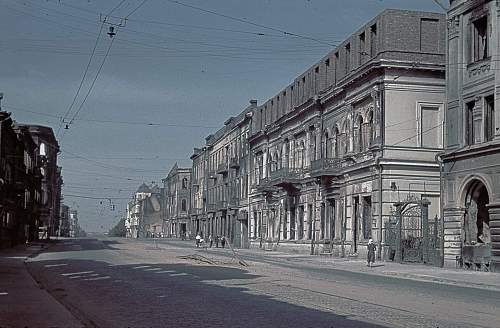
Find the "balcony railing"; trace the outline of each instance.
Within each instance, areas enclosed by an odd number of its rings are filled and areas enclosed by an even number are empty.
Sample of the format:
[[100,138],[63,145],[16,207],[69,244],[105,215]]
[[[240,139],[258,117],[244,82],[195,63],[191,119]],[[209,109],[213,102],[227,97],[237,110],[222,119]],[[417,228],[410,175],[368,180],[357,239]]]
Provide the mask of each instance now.
[[223,200],[222,201],[218,201],[217,204],[217,208],[220,210],[227,209],[228,205],[227,201]]
[[220,174],[226,174],[228,171],[228,167],[226,161],[225,161],[222,163],[218,164],[217,169],[217,173]]
[[216,204],[214,203],[210,203],[206,204],[206,211],[209,212],[215,212],[216,210]]
[[197,215],[201,214],[203,210],[200,208],[191,208],[190,210],[190,214],[193,215]]
[[229,166],[231,168],[236,169],[240,167],[239,159],[237,157],[233,157],[230,159]]
[[341,160],[338,158],[324,158],[311,162],[311,176],[320,176],[325,175],[332,176],[337,175],[341,173]]
[[229,207],[234,207],[239,205],[239,198],[237,197],[231,197],[229,200],[229,204],[228,202]]

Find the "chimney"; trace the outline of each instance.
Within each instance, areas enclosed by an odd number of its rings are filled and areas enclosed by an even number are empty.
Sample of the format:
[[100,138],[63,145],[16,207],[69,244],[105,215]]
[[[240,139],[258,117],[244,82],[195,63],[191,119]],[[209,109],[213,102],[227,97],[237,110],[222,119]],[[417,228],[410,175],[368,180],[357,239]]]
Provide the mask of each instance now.
[[257,100],[252,100],[254,99],[250,100],[250,103],[251,107],[257,107]]

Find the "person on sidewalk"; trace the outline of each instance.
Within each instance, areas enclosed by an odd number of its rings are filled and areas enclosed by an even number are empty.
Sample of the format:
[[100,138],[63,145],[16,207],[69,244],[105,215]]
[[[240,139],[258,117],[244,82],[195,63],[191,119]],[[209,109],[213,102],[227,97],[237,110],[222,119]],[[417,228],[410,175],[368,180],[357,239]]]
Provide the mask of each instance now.
[[221,237],[221,242],[222,248],[225,248],[226,240],[224,236]]
[[367,247],[368,251],[367,258],[367,266],[371,267],[372,265],[375,261],[375,256],[376,246],[373,241],[373,239],[369,239]]
[[218,235],[215,237],[215,240],[216,248],[219,248],[219,244],[220,238]]
[[201,240],[201,237],[199,233],[198,233],[195,238],[196,240],[196,247],[199,248]]
[[209,247],[212,248],[213,243],[213,239],[211,233],[209,236]]

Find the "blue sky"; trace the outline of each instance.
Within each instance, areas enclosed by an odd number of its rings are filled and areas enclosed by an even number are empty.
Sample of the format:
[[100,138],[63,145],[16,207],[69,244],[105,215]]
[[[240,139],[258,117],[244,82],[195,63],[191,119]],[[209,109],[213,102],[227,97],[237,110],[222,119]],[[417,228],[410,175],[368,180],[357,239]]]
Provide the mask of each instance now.
[[[126,200],[141,183],[155,181],[159,184],[176,161],[181,166],[190,166],[189,157],[193,147],[203,145],[204,137],[217,129],[229,116],[237,114],[253,99],[263,102],[274,95],[301,73],[359,27],[386,8],[395,8],[443,12],[432,0],[402,0],[396,1],[366,0],[183,0],[179,2],[166,0],[49,0],[0,0],[0,92],[4,93],[3,110],[11,111],[18,122],[51,125],[58,134],[62,150],[59,163],[63,168],[65,204],[79,209],[81,224],[86,231],[106,231],[124,214]],[[85,79],[75,104],[64,122],[74,119],[68,130],[59,127],[74,98],[99,34],[102,18],[118,5],[107,21],[117,24],[129,15],[125,26],[119,28],[102,69],[87,99],[76,114],[104,58],[111,41],[107,33],[108,25],[104,25]],[[278,30],[313,38],[322,42],[282,34]],[[225,15],[255,23],[250,24],[220,16]],[[112,211],[107,198],[112,198],[116,209]],[[85,199],[73,195],[96,197],[101,199]]]

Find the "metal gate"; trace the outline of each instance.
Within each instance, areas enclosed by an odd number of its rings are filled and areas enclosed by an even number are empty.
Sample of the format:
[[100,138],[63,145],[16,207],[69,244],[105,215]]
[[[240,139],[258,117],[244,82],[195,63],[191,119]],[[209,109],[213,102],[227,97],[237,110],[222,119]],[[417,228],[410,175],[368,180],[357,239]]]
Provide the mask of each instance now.
[[441,247],[440,220],[436,217],[432,219],[428,219],[428,207],[431,203],[427,200],[409,199],[408,201],[395,203],[396,210],[385,225],[385,245],[387,250],[386,257],[391,260],[401,263],[424,263],[434,265],[441,265]]

